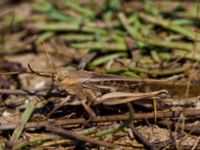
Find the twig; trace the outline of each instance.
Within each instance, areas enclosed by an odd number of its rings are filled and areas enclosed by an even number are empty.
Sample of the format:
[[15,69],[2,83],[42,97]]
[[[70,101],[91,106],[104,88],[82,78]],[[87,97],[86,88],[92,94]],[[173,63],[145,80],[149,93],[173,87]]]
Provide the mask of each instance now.
[[88,137],[80,134],[74,133],[76,132],[71,131],[56,127],[52,126],[48,124],[46,126],[46,130],[49,131],[59,134],[66,137],[75,139],[86,142],[91,143],[97,145],[103,146],[108,148],[112,148],[117,147],[117,145],[110,143],[109,143],[102,141],[97,140],[93,138]]
[[134,115],[134,111],[133,107],[130,102],[128,103],[127,104],[129,110],[130,118],[128,122],[129,127],[130,127],[135,137],[139,142],[143,143],[146,148],[152,150],[156,150],[158,149],[153,146],[155,145],[153,145],[140,133],[139,133],[133,123]]
[[67,93],[55,92],[49,92],[41,91],[37,91],[29,90],[31,91],[27,90],[22,90],[6,89],[0,89],[0,96],[1,94],[16,95],[22,95],[35,96],[39,96],[50,97],[54,97],[52,96],[57,97],[65,97],[69,95]]
[[[170,111],[172,110],[157,111],[157,119],[162,118],[178,118],[181,113],[183,113],[186,118],[198,116],[200,116],[200,109],[186,109],[183,111]],[[130,119],[130,116],[128,115],[111,115],[109,116],[97,116],[91,119],[90,122],[93,123],[111,122],[122,121],[126,121]],[[78,118],[74,119],[60,120],[51,121],[51,124],[52,122],[54,126],[59,126],[68,125],[81,124],[85,123],[86,119],[82,118]],[[154,112],[150,112],[152,113],[134,113],[134,117],[133,120],[152,119],[155,117]],[[47,121],[44,121],[40,122],[35,122],[27,123],[25,127],[26,128],[38,128],[45,127],[45,125],[49,122]],[[0,131],[3,130],[11,130],[16,128],[17,126],[17,124],[4,124],[0,125]]]

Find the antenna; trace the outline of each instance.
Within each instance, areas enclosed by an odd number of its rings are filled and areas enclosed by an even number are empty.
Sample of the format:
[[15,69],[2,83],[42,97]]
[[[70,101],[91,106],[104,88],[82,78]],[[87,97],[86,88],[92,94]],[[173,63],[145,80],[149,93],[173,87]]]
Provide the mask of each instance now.
[[57,67],[56,69],[55,63],[53,63],[52,59],[51,59],[48,51],[48,47],[45,42],[42,42],[43,50],[45,51],[48,61],[48,62],[50,66],[54,71],[55,69],[57,73]]

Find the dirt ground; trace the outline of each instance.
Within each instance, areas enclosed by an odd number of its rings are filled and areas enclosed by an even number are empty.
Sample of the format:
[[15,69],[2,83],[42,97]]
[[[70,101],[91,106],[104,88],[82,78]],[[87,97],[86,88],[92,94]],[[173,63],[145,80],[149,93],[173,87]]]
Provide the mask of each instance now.
[[154,2],[150,1],[107,0],[97,1],[83,0],[79,1],[69,0],[33,0],[29,1],[23,0],[0,0],[0,149],[113,149],[150,149],[154,150],[161,149],[200,149],[199,129],[200,125],[199,120],[200,113],[199,104],[200,87],[199,46],[199,12],[200,8],[198,1],[184,2],[158,1]]

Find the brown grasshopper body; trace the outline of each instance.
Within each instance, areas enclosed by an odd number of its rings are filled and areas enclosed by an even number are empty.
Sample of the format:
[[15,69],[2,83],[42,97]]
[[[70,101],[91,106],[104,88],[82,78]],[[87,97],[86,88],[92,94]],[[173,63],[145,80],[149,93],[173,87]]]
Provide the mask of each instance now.
[[[70,94],[77,95],[79,99],[88,99],[94,103],[102,103],[106,105],[113,105],[125,103],[136,100],[140,100],[140,99],[157,97],[161,94],[165,94],[169,93],[170,96],[176,96],[184,99],[184,93],[186,92],[187,84],[181,83],[175,83],[171,81],[164,80],[144,79],[135,79],[127,77],[123,77],[112,75],[104,75],[96,73],[89,72],[83,71],[76,71],[74,72],[61,72],[57,74],[58,87],[62,90],[69,92]],[[188,97],[194,97],[200,95],[200,86],[191,85],[189,90]],[[122,94],[127,93],[124,96],[120,96],[120,92]]]
[[[188,90],[188,83],[177,83],[174,81],[163,80],[147,79],[135,79],[127,77],[123,77],[114,75],[103,75],[98,73],[83,71],[75,71],[71,72],[61,71],[57,73],[53,73],[49,74],[43,73],[42,74],[35,71],[29,66],[30,72],[40,75],[48,77],[55,77],[54,80],[59,90],[64,91],[70,94],[75,96],[83,106],[88,113],[92,116],[95,116],[95,114],[89,106],[89,105],[94,104],[114,105],[123,104],[129,104],[134,101],[148,99],[156,99],[164,95],[167,96],[174,97],[182,99],[187,98],[196,97],[200,95],[200,85],[190,85]],[[49,116],[56,110],[62,105],[60,105],[53,109],[49,114]],[[65,101],[68,101],[69,97],[67,97]]]
[[122,88],[122,83],[119,82],[125,82],[131,80],[127,78],[127,79],[124,80],[121,78],[113,76],[107,75],[101,75],[96,73],[92,73],[83,71],[79,71],[77,72],[61,72],[57,74],[57,85],[60,90],[65,91],[71,94],[76,95],[85,109],[92,117],[96,116],[96,115],[90,107],[91,104],[99,104],[110,105],[125,104],[131,102],[135,100],[140,100],[140,99],[156,97],[158,95],[162,93],[167,93],[167,91],[165,90],[161,90],[153,92],[147,93],[131,93],[131,91],[130,90],[126,91],[126,88]]

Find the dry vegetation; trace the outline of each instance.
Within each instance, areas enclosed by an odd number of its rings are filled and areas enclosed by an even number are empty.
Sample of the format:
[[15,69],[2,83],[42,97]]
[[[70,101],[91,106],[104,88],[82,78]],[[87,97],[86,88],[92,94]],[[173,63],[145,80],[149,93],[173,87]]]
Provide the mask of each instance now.
[[136,149],[200,149],[199,127],[200,105],[199,97],[200,93],[200,69],[199,65],[200,55],[199,47],[200,7],[197,1],[151,1],[145,0],[141,1],[121,0],[55,0],[0,0],[0,7],[0,141],[0,149]]

